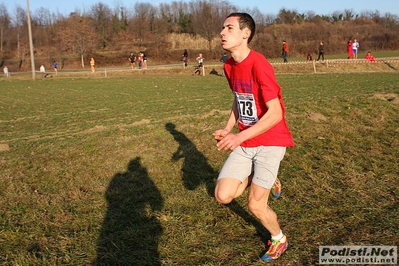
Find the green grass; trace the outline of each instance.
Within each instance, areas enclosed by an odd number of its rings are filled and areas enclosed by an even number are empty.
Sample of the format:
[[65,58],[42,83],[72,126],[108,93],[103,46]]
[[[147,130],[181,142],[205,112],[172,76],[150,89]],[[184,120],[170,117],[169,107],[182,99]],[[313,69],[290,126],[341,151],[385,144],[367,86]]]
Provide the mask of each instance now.
[[[232,102],[232,97],[225,79],[214,75],[200,77],[172,74],[168,76],[154,75],[139,75],[127,77],[95,78],[57,78],[42,80],[0,80],[0,264],[11,265],[264,265],[259,259],[269,236],[247,209],[245,195],[226,207],[218,204],[212,195],[216,177],[227,155],[217,150],[211,134],[225,124]],[[277,75],[287,107],[287,121],[294,137],[295,148],[289,149],[282,163],[279,176],[283,184],[282,196],[277,200],[270,200],[270,205],[277,212],[282,228],[289,238],[290,248],[274,265],[305,265],[318,264],[318,245],[398,245],[398,223],[399,167],[397,160],[399,153],[399,104],[399,77],[397,72],[389,73],[374,73]]]

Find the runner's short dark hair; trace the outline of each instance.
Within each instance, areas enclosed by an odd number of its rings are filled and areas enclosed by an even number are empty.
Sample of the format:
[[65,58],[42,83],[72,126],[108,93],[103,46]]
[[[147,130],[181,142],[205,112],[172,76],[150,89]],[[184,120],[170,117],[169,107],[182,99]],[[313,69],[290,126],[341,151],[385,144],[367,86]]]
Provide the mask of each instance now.
[[250,36],[248,39],[248,43],[250,43],[255,33],[256,26],[254,21],[252,17],[248,14],[247,13],[235,12],[236,13],[231,13],[231,14],[227,16],[227,18],[232,17],[238,17],[239,26],[241,30],[248,28],[251,32]]

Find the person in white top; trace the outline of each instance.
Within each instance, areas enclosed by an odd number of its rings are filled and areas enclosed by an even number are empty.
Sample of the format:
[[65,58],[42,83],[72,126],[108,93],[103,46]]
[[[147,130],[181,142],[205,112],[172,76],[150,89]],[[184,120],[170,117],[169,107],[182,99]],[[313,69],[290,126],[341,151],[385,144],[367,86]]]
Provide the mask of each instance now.
[[359,44],[357,41],[357,39],[354,39],[353,44],[352,42],[352,46],[354,58],[355,59],[359,58],[357,56],[358,52]]
[[41,65],[40,67],[40,71],[43,79],[45,76],[45,69],[44,65]]
[[5,65],[3,69],[4,75],[4,77],[8,77],[9,76],[8,67],[6,66]]
[[200,75],[201,73],[201,69],[202,71],[204,70],[203,67],[203,63],[204,59],[202,55],[202,53],[199,53],[198,57],[195,59],[198,60],[198,65],[199,66],[195,67],[194,73],[193,71],[193,75],[197,74]]

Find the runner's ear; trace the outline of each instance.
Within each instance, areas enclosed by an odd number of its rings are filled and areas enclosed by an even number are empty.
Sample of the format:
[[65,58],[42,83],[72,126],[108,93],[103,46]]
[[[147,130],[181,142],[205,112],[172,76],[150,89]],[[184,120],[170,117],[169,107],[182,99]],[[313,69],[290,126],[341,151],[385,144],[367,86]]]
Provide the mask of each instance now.
[[250,37],[251,33],[250,29],[246,28],[243,30],[244,34],[244,39],[248,39]]

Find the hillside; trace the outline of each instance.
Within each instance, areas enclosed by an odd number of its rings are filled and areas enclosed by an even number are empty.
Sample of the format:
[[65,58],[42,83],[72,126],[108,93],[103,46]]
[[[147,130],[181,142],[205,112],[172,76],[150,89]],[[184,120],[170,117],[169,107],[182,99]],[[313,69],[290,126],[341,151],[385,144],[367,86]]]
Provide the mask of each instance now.
[[[191,60],[201,51],[208,62],[217,61],[223,52],[219,46],[220,30],[226,16],[238,9],[234,6],[222,1],[182,1],[158,6],[147,3],[137,3],[133,10],[127,10],[122,7],[114,10],[102,3],[94,4],[88,12],[75,12],[66,17],[59,14],[53,14],[44,8],[39,12],[32,14],[32,34],[36,68],[43,64],[48,67],[54,59],[65,69],[80,69],[83,61],[86,66],[91,56],[95,57],[98,64],[104,66],[122,66],[126,64],[129,53],[143,51],[148,55],[150,64],[169,64],[178,61],[184,49],[188,50]],[[279,58],[281,54],[282,41],[286,40],[289,45],[291,58],[304,58],[309,53],[316,55],[320,41],[324,41],[325,55],[345,54],[348,39],[357,39],[360,44],[360,52],[372,51],[373,54],[382,51],[399,51],[399,16],[392,14],[381,14],[377,11],[355,14],[349,10],[328,15],[321,15],[310,12],[300,13],[294,10],[282,9],[277,15],[263,14],[254,10],[248,12],[253,14],[256,24],[256,34],[250,46],[263,54],[268,58]],[[7,65],[11,71],[29,71],[30,53],[26,12],[21,8],[16,10],[17,15],[14,19],[5,5],[0,15],[1,40],[0,67]]]

